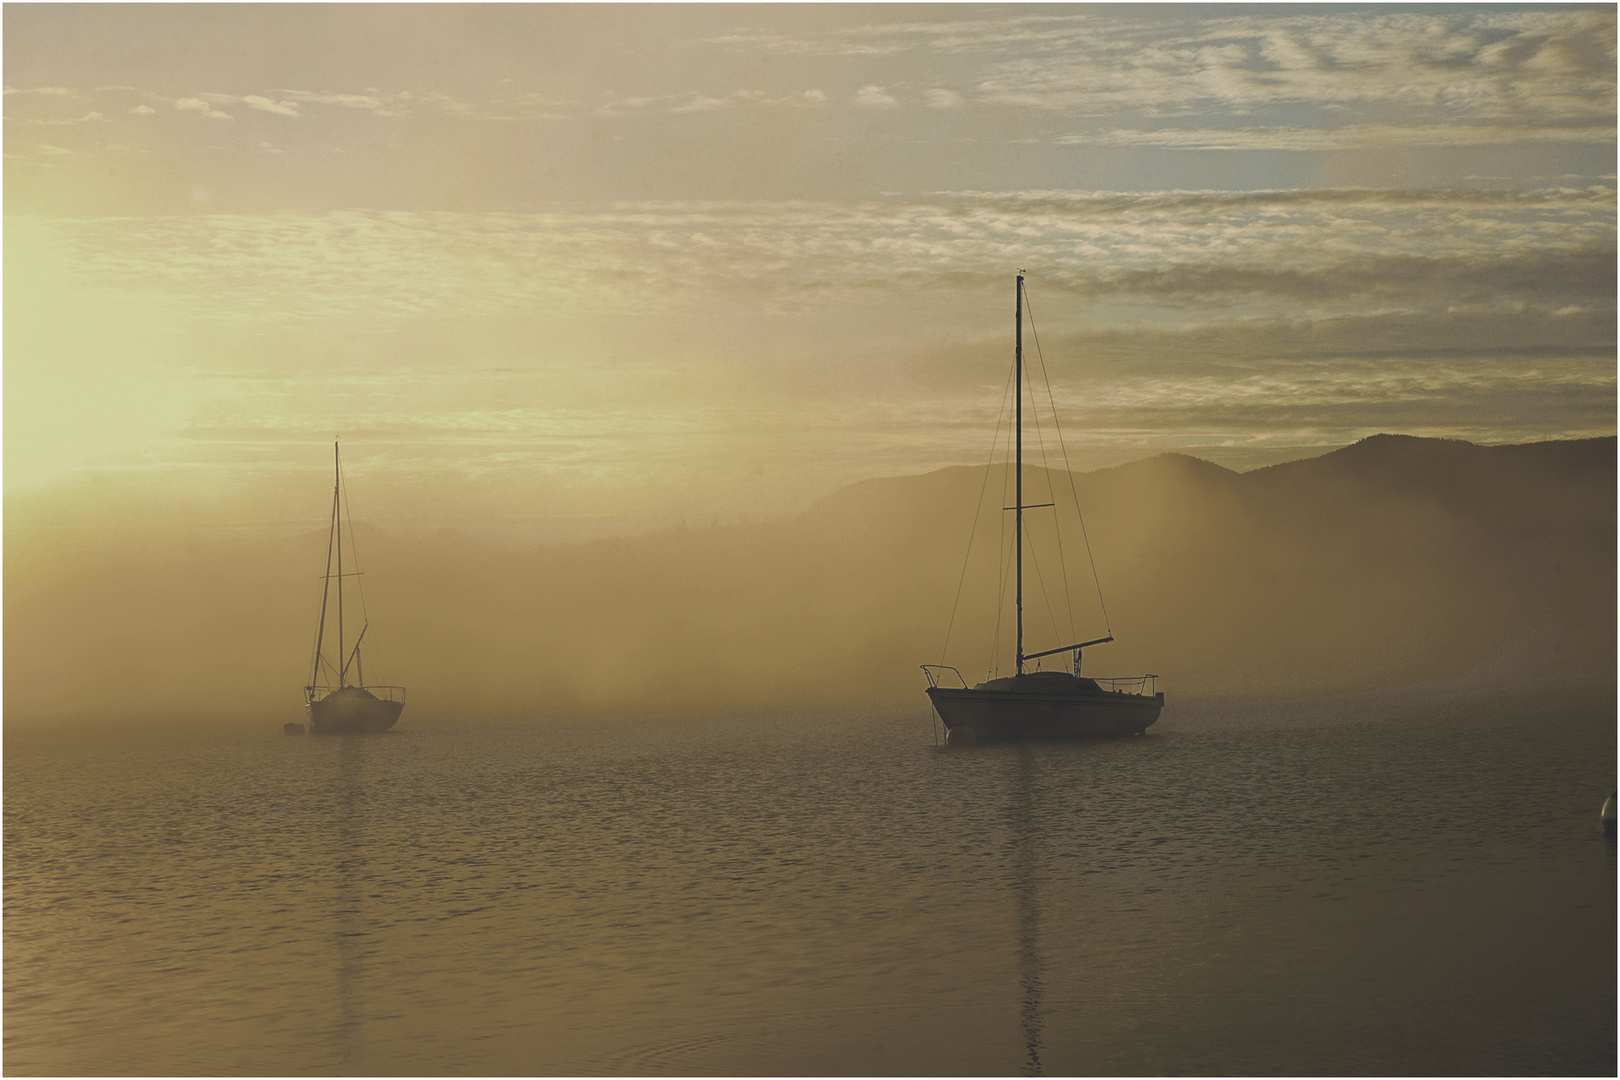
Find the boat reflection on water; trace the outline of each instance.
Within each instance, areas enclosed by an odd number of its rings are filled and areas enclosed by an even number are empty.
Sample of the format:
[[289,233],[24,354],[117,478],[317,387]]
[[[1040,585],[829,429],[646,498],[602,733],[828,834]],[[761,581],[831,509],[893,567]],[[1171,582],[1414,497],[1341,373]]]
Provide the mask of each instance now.
[[361,1069],[366,1059],[363,1008],[360,991],[364,977],[364,948],[367,931],[361,908],[364,882],[368,871],[363,824],[366,739],[346,737],[336,741],[338,777],[331,848],[333,889],[330,938],[335,970],[336,1009],[333,1016],[333,1056],[339,1072],[352,1073]]
[[1036,810],[1034,747],[1026,744],[1017,747],[1017,762],[1010,808],[1011,863],[1018,918],[1018,969],[1021,989],[1020,1016],[1027,1056],[1022,1073],[1027,1076],[1041,1076],[1042,1027],[1040,1014],[1045,972],[1039,946],[1040,930],[1040,911],[1037,887],[1041,855]]

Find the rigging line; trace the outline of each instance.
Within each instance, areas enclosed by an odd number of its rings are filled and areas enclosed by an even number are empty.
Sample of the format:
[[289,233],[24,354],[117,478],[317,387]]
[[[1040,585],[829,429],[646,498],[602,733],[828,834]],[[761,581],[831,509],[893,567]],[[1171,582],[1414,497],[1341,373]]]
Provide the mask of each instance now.
[[[1050,499],[1053,503],[1054,532],[1060,561],[1060,571],[1070,628],[1071,637],[1077,637],[1073,607],[1072,592],[1068,583],[1065,551],[1061,529],[1058,525],[1058,514],[1049,468],[1046,476]],[[1060,432],[1057,428],[1057,412],[1043,353],[1039,345],[1038,336],[1026,286],[1024,293],[1024,301],[1044,381],[1047,387],[1049,404],[1054,418],[1054,424],[1061,450],[1063,445]],[[1039,414],[1035,407],[1033,379],[1031,382],[1031,410],[1036,419],[1037,435],[1042,457],[1043,468],[1047,466],[1047,461],[1043,433],[1039,423]],[[1063,458],[1067,467],[1066,450]]]
[[[1055,638],[1062,635],[1055,621],[1055,614],[1038,560],[1038,550],[1032,539],[1028,545],[1031,558],[1035,565],[1042,598],[1047,608],[1050,621]],[[1034,407],[1032,387],[1032,400],[1030,412],[1034,420],[1037,433],[1037,442],[1041,457],[1043,471],[1046,475],[1049,496],[1054,502],[1050,474],[1038,414]],[[1065,566],[1063,580],[1065,601],[1069,609],[1071,632],[1074,626],[1072,603],[1069,599]],[[1060,564],[1062,559],[1061,531],[1056,528],[1056,509],[1054,504],[1054,529],[1060,554]]]
[[[356,572],[356,582],[361,604],[363,628],[360,635],[364,637],[365,627],[369,627],[369,613],[365,602],[363,575],[357,574],[360,563],[355,538],[352,509],[349,503],[347,487],[346,483],[341,483],[341,469],[340,472],[340,486],[344,511],[348,513],[351,553]],[[353,657],[357,660],[357,673],[363,686],[363,661],[359,661],[359,639],[357,638]],[[345,671],[349,665],[346,659],[342,666]],[[374,647],[372,651],[375,658],[376,652]]]
[[[990,658],[987,667],[987,678],[992,677],[991,673],[999,669],[999,637],[1007,586],[1008,556],[1006,515],[999,514],[998,530],[998,540],[996,549],[997,587],[995,606],[995,620],[990,641]],[[1002,504],[1006,502],[1008,483],[1008,464],[1003,462]]]
[[992,641],[990,677],[999,672],[999,658],[1000,628],[1006,603],[1007,581],[1012,572],[1014,552],[1012,546],[1005,543],[1005,512],[1001,516],[1003,521],[1001,533],[1002,547],[1005,551],[1001,569],[996,609],[996,622]]
[[320,672],[321,652],[324,640],[328,601],[331,588],[331,565],[334,535],[338,509],[338,491],[335,483],[331,523],[335,527],[329,530],[326,567],[323,577],[323,589],[320,618],[318,622],[314,648],[314,658],[312,665],[311,685],[315,685]]
[[1045,587],[1044,576],[1040,567],[1037,548],[1031,543],[1030,548],[1031,559],[1034,564],[1042,592],[1042,596],[1046,603],[1050,623],[1055,637],[1061,638],[1061,632],[1058,628],[1055,619],[1055,613],[1050,602],[1049,594]]
[[[986,677],[994,677],[999,671],[1000,628],[1004,614],[1008,583],[1014,564],[1015,548],[1007,543],[1007,516],[1004,512],[999,515],[997,557],[999,563],[998,586],[995,611],[996,619],[991,642],[990,662]],[[1003,483],[1001,506],[1006,506],[1009,488],[1014,482],[1015,459],[1013,452],[1013,431],[1009,428],[1007,457],[1003,463]],[[1009,381],[1003,401],[1004,410],[1008,400],[1016,393],[1013,383],[1017,370],[1016,358],[1014,363],[1009,366]]]
[[[1089,563],[1093,573],[1094,583],[1108,634],[1112,636],[1111,626],[1102,592],[1088,533],[1074,481],[1074,473],[1067,457],[1066,444],[1061,435],[1061,423],[1053,402],[1054,423],[1071,489],[1071,494],[1074,499]],[[1041,356],[1037,333],[1035,332],[1033,314],[1030,314],[1032,335],[1035,339],[1037,355]],[[1050,383],[1042,357],[1042,371],[1047,383],[1049,400],[1051,396]]]
[[993,465],[996,449],[1000,439],[1002,421],[1007,413],[1006,403],[1012,381],[1012,372],[1010,368],[987,461],[978,504],[970,534],[963,565],[941,656],[941,664],[944,664],[971,557],[978,522],[982,513],[985,494]]
[[[340,464],[338,470],[338,488],[343,511],[347,512],[349,521],[350,545],[351,560],[355,568],[357,589],[363,589],[359,575],[359,563],[357,550],[354,545],[353,521],[352,510],[348,503],[346,487],[344,483]],[[348,657],[342,654],[342,645],[340,641],[340,652],[337,665],[340,684],[346,682],[346,676],[349,666]],[[341,514],[338,521],[338,529],[341,534],[343,525]],[[363,593],[361,593],[363,622],[365,619]]]
[[[1068,584],[1061,529],[1058,528],[1055,494],[1052,483],[1043,434],[1035,404],[1032,385],[1030,413],[1034,420],[1042,468],[1048,488],[1048,497],[1053,509],[1054,533],[1060,560],[1060,568],[1063,596],[1068,612],[1071,634],[1074,630],[1074,622],[1072,598]],[[1049,594],[1044,582],[1044,577],[1039,577],[1042,596],[1047,605],[1055,636],[1062,636],[1057,628]],[[1031,555],[1035,556],[1035,548],[1032,541],[1029,546]]]
[[362,606],[362,617],[363,623],[368,617],[365,604],[363,580],[360,580],[358,549],[355,538],[354,521],[348,495],[347,486],[345,482],[341,487],[344,512],[348,515],[351,557],[355,567],[356,585]]
[[323,656],[318,655],[311,676],[311,685],[323,688],[327,685],[321,682],[324,673],[336,674],[336,670],[332,663]]

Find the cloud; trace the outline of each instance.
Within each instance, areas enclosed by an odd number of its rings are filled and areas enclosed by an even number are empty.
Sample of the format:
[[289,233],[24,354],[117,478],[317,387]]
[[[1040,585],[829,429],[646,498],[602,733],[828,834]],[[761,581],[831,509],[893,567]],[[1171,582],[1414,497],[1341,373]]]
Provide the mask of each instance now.
[[952,109],[962,107],[965,103],[961,95],[952,90],[940,88],[934,88],[923,91],[923,101],[926,107],[933,109]]
[[230,115],[215,109],[208,101],[198,97],[176,99],[175,106],[177,110],[185,112],[196,112],[213,119],[228,120],[233,119]]
[[1616,141],[1615,125],[1421,125],[1359,124],[1342,127],[1305,127],[1164,129],[1146,130],[1109,129],[1056,136],[1052,141],[1062,145],[1150,146],[1166,148],[1229,151],[1279,151],[1324,152],[1380,149],[1394,146],[1417,147],[1473,147],[1552,142],[1586,143],[1600,145]]
[[298,108],[294,103],[280,102],[265,97],[254,95],[247,95],[240,99],[243,103],[256,110],[291,117],[296,117],[300,115]]
[[559,102],[547,96],[531,93],[500,98],[484,104],[471,103],[441,92],[403,90],[388,92],[368,88],[360,93],[313,92],[293,89],[272,89],[255,100],[270,101],[280,108],[266,111],[293,110],[283,115],[309,115],[303,110],[310,106],[323,106],[371,114],[380,118],[391,119],[422,113],[432,113],[469,119],[504,120],[557,117]]
[[871,203],[632,203],[595,211],[469,214],[347,213],[91,220],[62,224],[90,273],[115,288],[167,281],[196,316],[217,319],[391,318],[408,314],[479,315],[545,310],[674,311],[698,296],[747,297],[757,312],[805,318],[890,289],[903,291],[911,305],[951,305],[1011,265],[1029,266],[1050,293],[1125,321],[1179,322],[1293,313],[1318,319],[1363,309],[1614,310],[1614,190],[1532,192],[1468,190],[1213,192],[1096,195],[1070,192],[958,193]]
[[1290,106],[1386,113],[1367,121],[1437,125],[1489,120],[1523,124],[1526,118],[1578,125],[1613,123],[1615,90],[1615,14],[1612,8],[1459,8],[1431,13],[1368,8],[1349,12],[1279,9],[1259,14],[1213,5],[1201,8],[1082,8],[1065,14],[993,14],[986,18],[835,27],[819,33],[793,35],[767,29],[740,29],[706,43],[727,50],[824,57],[945,57],[976,66],[976,104],[1101,116],[1128,110],[1163,113]]
[[1389,362],[1449,365],[1469,363],[1503,365],[1531,358],[1540,363],[1585,363],[1602,375],[1596,363],[1613,351],[1605,341],[1609,312],[1587,308],[1569,314],[1543,306],[1518,305],[1514,310],[1471,308],[1461,304],[1392,310],[1384,306],[1336,314],[1285,318],[1261,316],[1232,320],[1210,319],[1177,325],[1091,325],[1042,338],[1055,349],[1086,357],[1104,370],[1149,374],[1197,367],[1210,372],[1248,372],[1270,367],[1281,357],[1300,364],[1379,367]]
[[769,30],[743,29],[705,40],[702,44],[720,47],[731,51],[748,52],[756,51],[779,55],[806,56],[843,56],[867,58],[891,57],[915,47],[907,42],[896,39],[885,41],[861,41],[863,29],[852,29],[815,36],[795,35]]
[[882,87],[874,85],[869,85],[861,88],[855,95],[855,104],[864,108],[893,109],[898,106],[897,99],[891,95]]
[[677,106],[670,111],[678,113],[687,112],[703,112],[734,107],[739,102],[733,98],[717,98],[701,95],[696,95],[685,103]]
[[821,90],[810,90],[798,95],[771,96],[760,90],[742,89],[723,95],[714,95],[693,91],[677,94],[616,97],[596,108],[596,114],[607,118],[652,113],[680,114],[710,112],[747,106],[768,107],[819,107],[825,104],[826,96]]
[[[260,93],[241,95],[202,90],[176,99],[177,111],[196,113],[218,119],[232,119],[228,110],[237,105],[255,112],[290,118],[307,118],[312,107],[369,113],[380,118],[395,118],[421,112],[476,119],[518,119],[562,116],[560,110],[566,103],[534,93],[506,97],[484,105],[473,104],[439,92],[403,90],[389,93],[373,90],[357,93],[334,93],[287,89],[268,89]],[[32,97],[42,103],[70,96],[90,98],[100,103],[136,93],[135,87],[105,86],[86,94],[60,88],[8,89],[6,94]],[[127,109],[123,101],[113,100],[111,106],[134,115],[152,115],[151,106],[142,103]]]
[[724,97],[713,97],[699,94],[691,96],[687,101],[674,107],[670,111],[677,113],[710,111],[733,108],[739,105],[757,102],[765,98],[762,91],[741,90]]
[[682,95],[630,96],[611,100],[596,109],[596,114],[604,116],[621,116],[654,111],[672,112],[695,99],[699,95],[693,94]]
[[[1615,388],[1615,191],[1420,190],[949,193],[858,202],[647,202],[525,213],[294,212],[57,219],[43,224],[72,277],[100,295],[132,297],[157,320],[211,346],[192,361],[222,378],[258,371],[261,383],[228,390],[192,428],[194,460],[262,461],[271,428],[307,442],[335,422],[454,460],[627,476],[661,453],[697,474],[749,413],[762,441],[780,427],[833,486],[876,466],[907,473],[980,455],[1007,358],[1012,267],[1029,267],[1036,332],[1025,337],[1032,363],[1050,365],[1057,395],[1089,445],[1346,428],[1369,423],[1454,435],[1474,424],[1498,437],[1612,432]],[[523,369],[512,380],[479,374],[493,366]]]
[[131,115],[144,116],[156,115],[156,110],[144,104],[140,104],[129,110]]
[[[359,94],[345,93],[323,93],[286,89],[270,91],[283,100],[278,103],[285,107],[295,109],[302,105],[326,105],[372,113],[380,117],[389,118],[403,115],[410,111],[409,106],[415,99],[408,91],[392,95],[371,92]],[[434,96],[427,99],[442,104],[459,105],[455,100],[444,96]]]
[[1446,118],[1449,122],[1536,117],[1573,122],[1613,121],[1614,59],[1612,48],[1592,47],[1593,36],[1614,38],[1613,11],[1557,9],[1522,11],[1486,9],[1452,14],[1385,12],[1216,17],[1179,25],[1169,34],[1163,24],[1125,19],[1109,37],[1096,36],[1051,55],[1027,55],[996,62],[986,68],[978,96],[1001,104],[1096,113],[1120,109],[1184,110],[1196,102],[1249,109],[1288,104],[1394,110],[1415,117]]
[[45,126],[67,126],[94,123],[105,123],[107,119],[105,115],[97,111],[93,111],[77,117],[60,119],[28,118],[27,122],[34,125]]

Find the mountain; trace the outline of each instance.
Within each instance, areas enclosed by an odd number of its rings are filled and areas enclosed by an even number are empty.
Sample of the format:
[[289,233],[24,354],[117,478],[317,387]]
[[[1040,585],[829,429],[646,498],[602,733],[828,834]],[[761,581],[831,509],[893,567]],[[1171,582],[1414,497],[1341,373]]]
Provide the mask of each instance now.
[[[1414,686],[1612,685],[1615,677],[1616,441],[1612,438],[1506,446],[1380,435],[1322,456],[1241,474],[1173,453],[1087,474],[1026,470],[1025,501],[1060,505],[1031,513],[1026,585],[1030,652],[1114,632],[1116,643],[1087,651],[1088,674],[1158,673],[1170,699],[1331,692]],[[1009,598],[997,603],[1011,499],[1003,471],[950,467],[927,475],[862,481],[781,522],[687,530],[519,552],[479,545],[449,532],[411,541],[362,527],[358,538],[371,617],[367,673],[411,688],[409,718],[491,710],[774,708],[922,701],[919,663],[946,661],[972,681],[1011,666]],[[225,711],[296,715],[313,631],[325,534],[148,541],[112,531],[104,544],[67,546],[7,515],[5,615],[7,717]],[[1071,497],[1083,507],[1089,558]]]

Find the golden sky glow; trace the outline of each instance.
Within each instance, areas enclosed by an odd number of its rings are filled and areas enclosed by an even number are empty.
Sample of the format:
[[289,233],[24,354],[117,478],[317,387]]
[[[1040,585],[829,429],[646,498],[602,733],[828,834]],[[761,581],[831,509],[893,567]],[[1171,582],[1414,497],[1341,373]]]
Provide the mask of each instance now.
[[319,522],[329,439],[340,434],[365,514],[382,525],[472,526],[494,535],[560,538],[788,512],[850,481],[982,461],[1009,354],[1012,269],[1027,267],[1036,323],[1078,469],[1178,448],[1241,469],[1388,430],[1502,442],[1615,431],[1615,19],[1613,7],[1255,8],[682,7],[13,5],[5,9],[5,477],[8,494],[37,494],[111,475],[128,484],[241,500],[227,517]]

